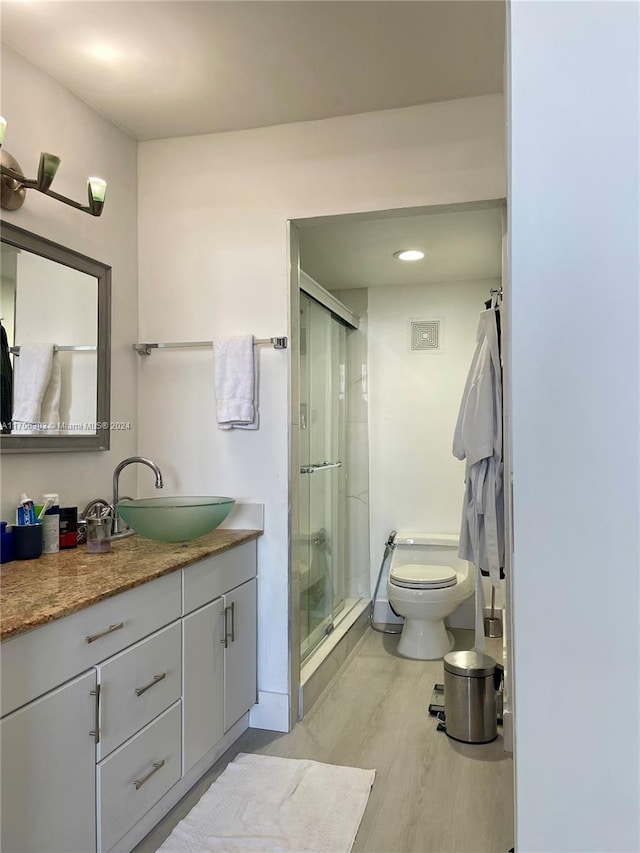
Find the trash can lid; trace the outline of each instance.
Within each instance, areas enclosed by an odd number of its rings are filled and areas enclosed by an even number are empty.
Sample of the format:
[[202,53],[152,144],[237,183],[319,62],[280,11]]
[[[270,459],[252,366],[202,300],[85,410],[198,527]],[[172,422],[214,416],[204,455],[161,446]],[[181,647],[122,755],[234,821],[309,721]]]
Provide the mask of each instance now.
[[497,663],[492,657],[483,653],[472,650],[467,651],[456,651],[448,653],[444,658],[444,669],[449,672],[457,675],[469,677],[483,677],[490,676],[494,674]]

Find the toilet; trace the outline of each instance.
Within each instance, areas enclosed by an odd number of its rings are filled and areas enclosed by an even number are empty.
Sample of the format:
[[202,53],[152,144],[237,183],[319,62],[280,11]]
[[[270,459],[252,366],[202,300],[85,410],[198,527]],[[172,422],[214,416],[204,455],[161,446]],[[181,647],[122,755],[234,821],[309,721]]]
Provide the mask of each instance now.
[[449,534],[401,533],[394,538],[387,588],[388,601],[395,613],[405,619],[397,651],[404,657],[422,660],[442,659],[453,647],[453,635],[446,629],[444,621],[460,604],[473,594],[475,575],[469,564],[458,557],[458,536]]

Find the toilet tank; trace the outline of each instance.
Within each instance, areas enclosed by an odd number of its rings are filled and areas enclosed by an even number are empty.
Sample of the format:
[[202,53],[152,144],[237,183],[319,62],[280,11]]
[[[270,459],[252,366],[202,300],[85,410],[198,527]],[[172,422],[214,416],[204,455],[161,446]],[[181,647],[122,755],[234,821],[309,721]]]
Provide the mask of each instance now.
[[455,534],[423,533],[417,532],[399,532],[395,539],[395,547],[392,558],[392,566],[411,564],[424,564],[450,566],[461,572],[466,572],[467,564],[458,557],[459,536]]

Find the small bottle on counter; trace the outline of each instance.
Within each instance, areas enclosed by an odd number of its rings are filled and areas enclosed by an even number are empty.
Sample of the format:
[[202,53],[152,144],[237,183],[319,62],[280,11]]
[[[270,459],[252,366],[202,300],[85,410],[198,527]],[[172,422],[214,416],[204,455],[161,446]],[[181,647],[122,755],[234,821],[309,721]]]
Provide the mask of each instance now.
[[78,543],[77,526],[77,516],[78,512],[77,507],[61,507],[59,519],[60,520],[59,539],[59,545],[60,549],[65,549],[76,548]]
[[44,505],[49,505],[45,512],[42,520],[43,524],[43,544],[42,553],[49,554],[59,552],[60,516],[59,497],[57,493],[48,493],[43,495]]

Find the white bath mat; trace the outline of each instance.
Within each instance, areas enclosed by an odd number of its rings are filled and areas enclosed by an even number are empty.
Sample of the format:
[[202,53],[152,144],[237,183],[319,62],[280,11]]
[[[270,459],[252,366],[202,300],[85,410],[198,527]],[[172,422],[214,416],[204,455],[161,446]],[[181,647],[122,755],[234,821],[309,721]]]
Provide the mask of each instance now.
[[256,754],[241,754],[225,770],[183,820],[179,823],[159,850],[163,853],[232,853],[238,851],[257,853],[280,851],[324,853],[350,853],[374,781],[375,771],[324,764],[308,760],[287,759]]

